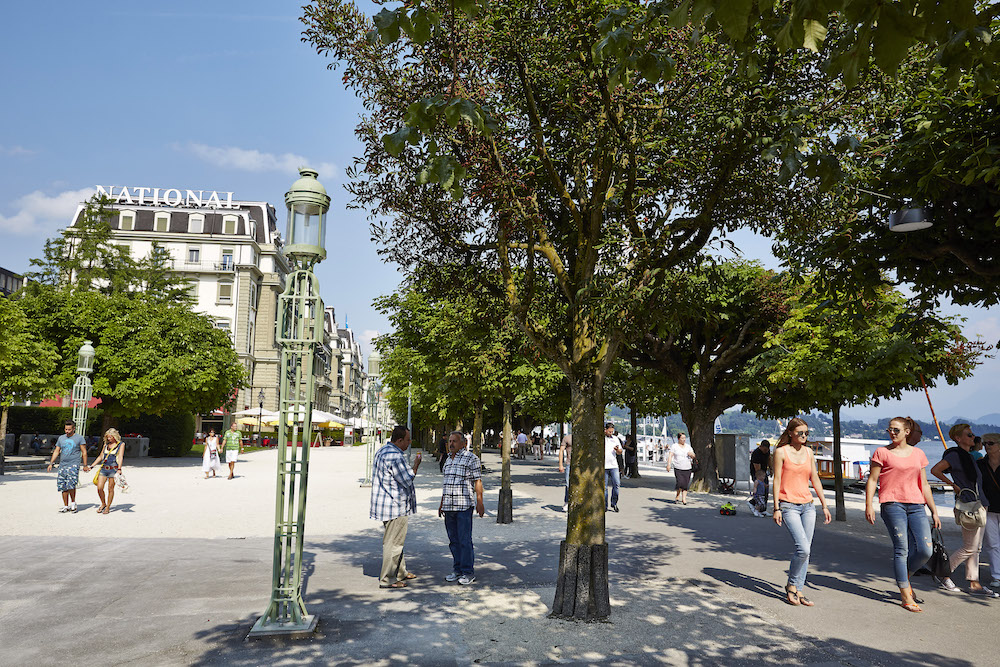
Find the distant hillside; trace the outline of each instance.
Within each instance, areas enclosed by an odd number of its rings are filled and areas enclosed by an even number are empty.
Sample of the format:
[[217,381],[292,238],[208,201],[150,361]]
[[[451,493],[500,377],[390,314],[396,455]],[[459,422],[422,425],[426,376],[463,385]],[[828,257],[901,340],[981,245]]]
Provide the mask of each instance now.
[[[753,414],[731,411],[721,416],[720,421],[724,433],[747,433],[753,438],[776,438],[781,431],[776,420],[762,419]],[[841,421],[841,433],[844,438],[887,439],[886,430],[891,417],[883,417],[873,424],[854,419]],[[969,422],[973,432],[978,435],[991,432],[1000,433],[1000,414],[990,414],[990,419],[973,422],[969,420],[941,422],[941,428],[947,441],[948,429],[955,423]],[[810,428],[810,438],[832,437],[832,418],[828,414],[815,413],[802,416]],[[607,419],[615,423],[620,433],[629,433],[629,413],[627,407],[609,406]],[[688,429],[679,415],[667,415],[667,433],[688,432]],[[933,423],[916,420],[923,431],[924,439],[937,439],[937,430]],[[656,428],[649,427],[648,433],[660,435],[662,430],[663,417]],[[641,419],[638,432],[642,433]],[[788,420],[781,420],[783,426]]]

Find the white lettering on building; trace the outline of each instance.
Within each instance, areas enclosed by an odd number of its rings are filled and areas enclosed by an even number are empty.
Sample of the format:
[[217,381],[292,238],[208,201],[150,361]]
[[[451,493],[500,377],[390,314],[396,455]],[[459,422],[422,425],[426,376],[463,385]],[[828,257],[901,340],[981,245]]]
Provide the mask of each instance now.
[[213,191],[206,197],[204,191],[185,190],[183,195],[181,190],[171,188],[163,190],[161,196],[161,188],[117,186],[105,186],[97,185],[97,193],[107,197],[119,204],[163,206],[170,207],[193,207],[215,209],[233,209],[238,208],[233,201],[233,192],[224,192],[225,198],[221,197],[219,192]]

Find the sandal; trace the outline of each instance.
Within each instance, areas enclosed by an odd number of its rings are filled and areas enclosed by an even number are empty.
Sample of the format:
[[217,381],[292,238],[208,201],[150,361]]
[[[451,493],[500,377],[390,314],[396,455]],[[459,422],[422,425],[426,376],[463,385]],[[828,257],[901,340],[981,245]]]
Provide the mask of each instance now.
[[406,584],[402,581],[398,581],[394,583],[387,585],[380,585],[380,589],[398,589],[405,588]]
[[801,604],[799,596],[797,591],[786,585],[785,589],[786,595],[785,602],[790,605],[797,606]]
[[916,613],[922,612],[922,610],[917,603],[913,602],[902,602],[901,606],[908,611]]
[[110,512],[110,506],[105,506],[102,512],[104,514],[109,514]]
[[103,506],[102,504],[99,509],[97,511],[98,514],[103,513],[103,511],[105,508],[104,504]]
[[416,579],[417,577],[416,575],[412,573],[408,573],[407,575],[403,577],[401,581],[406,580],[406,581]]
[[797,594],[798,601],[801,605],[805,606],[810,607],[814,606],[814,602],[813,602],[801,594],[799,591]]

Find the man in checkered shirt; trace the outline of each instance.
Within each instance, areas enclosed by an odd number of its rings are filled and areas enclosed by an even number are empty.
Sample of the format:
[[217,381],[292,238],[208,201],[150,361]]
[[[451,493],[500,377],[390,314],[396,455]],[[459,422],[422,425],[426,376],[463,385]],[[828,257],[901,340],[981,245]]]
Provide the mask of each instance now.
[[417,575],[407,572],[403,552],[408,523],[408,516],[416,511],[414,479],[421,462],[421,454],[417,452],[411,472],[404,453],[409,447],[411,440],[410,431],[404,426],[398,425],[393,428],[389,442],[376,453],[373,464],[370,518],[383,521],[385,529],[383,541],[383,558],[379,583],[381,588],[397,589],[406,587],[406,581],[415,579]]
[[483,490],[480,459],[467,450],[467,439],[461,431],[453,431],[448,438],[449,457],[443,469],[443,492],[438,514],[444,517],[450,548],[454,561],[453,572],[446,577],[447,582],[456,581],[463,586],[475,581],[473,564],[474,556],[472,533],[473,490],[475,494],[475,508],[480,517],[484,516]]

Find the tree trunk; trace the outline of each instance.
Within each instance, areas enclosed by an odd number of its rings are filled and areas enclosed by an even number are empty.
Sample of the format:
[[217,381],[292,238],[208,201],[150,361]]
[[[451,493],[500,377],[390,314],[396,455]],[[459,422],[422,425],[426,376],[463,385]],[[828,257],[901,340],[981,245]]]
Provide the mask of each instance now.
[[507,524],[513,522],[512,513],[511,464],[511,439],[512,435],[511,418],[511,403],[506,398],[503,403],[501,454],[502,460],[501,485],[497,515],[497,523]]
[[573,442],[570,471],[569,507],[566,539],[561,543],[557,582],[552,617],[583,620],[607,619],[610,615],[608,579],[608,549],[605,539],[604,442],[602,430],[604,411],[603,391],[596,373],[585,377],[571,378],[572,396]]
[[[3,405],[0,411],[0,475],[5,475],[5,447],[6,431],[7,427],[9,406]],[[17,451],[16,444],[15,445],[15,455]]]
[[473,432],[473,452],[482,463],[483,417],[483,407],[481,403],[477,403],[474,413]]
[[636,407],[634,403],[628,405],[630,413],[630,431],[634,439],[637,437],[637,422]]
[[698,461],[699,469],[692,477],[691,490],[697,492],[714,492],[718,490],[719,480],[715,457],[714,438],[714,422],[717,415],[712,415],[708,412],[696,412],[692,415],[682,415],[689,429],[690,443]]
[[840,405],[838,404],[832,409],[833,433],[833,461],[835,485],[835,519],[838,521],[847,521],[844,493],[844,485],[842,465],[841,438]]

